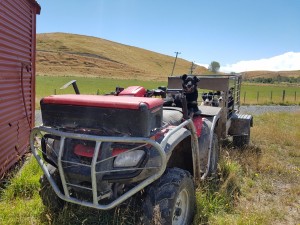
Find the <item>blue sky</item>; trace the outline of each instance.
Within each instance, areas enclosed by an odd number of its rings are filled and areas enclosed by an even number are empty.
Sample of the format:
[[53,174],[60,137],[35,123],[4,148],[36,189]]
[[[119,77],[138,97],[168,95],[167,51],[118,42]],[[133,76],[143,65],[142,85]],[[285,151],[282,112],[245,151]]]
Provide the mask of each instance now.
[[129,45],[143,48],[164,54],[174,56],[176,51],[182,52],[178,57],[201,64],[208,64],[212,61],[217,61],[225,68],[233,69],[234,65],[248,62],[252,63],[263,60],[271,60],[275,57],[283,56],[277,63],[292,58],[297,65],[287,65],[300,70],[300,0],[163,0],[65,0],[61,1],[55,0],[37,0],[42,7],[41,14],[37,18],[37,33],[62,32],[80,34],[98,37]]

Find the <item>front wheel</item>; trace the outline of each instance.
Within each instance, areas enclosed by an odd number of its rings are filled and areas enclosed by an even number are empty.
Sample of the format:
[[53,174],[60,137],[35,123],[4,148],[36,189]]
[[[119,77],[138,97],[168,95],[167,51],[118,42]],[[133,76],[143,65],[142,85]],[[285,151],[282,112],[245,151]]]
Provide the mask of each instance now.
[[150,186],[146,190],[146,196],[143,203],[144,219],[144,224],[151,224],[174,225],[187,225],[191,224],[194,216],[195,204],[195,192],[194,183],[192,177],[189,172],[178,168],[172,168],[166,170],[165,174]]

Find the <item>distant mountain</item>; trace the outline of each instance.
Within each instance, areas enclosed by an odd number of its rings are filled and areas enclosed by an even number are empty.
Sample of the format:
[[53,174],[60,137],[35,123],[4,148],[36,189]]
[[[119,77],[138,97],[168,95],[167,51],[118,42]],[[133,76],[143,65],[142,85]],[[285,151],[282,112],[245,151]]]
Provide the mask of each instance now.
[[[174,61],[174,57],[161,54],[151,51],[110,41],[99,38],[74,34],[60,33],[48,33],[44,34],[37,34],[37,75],[60,76],[73,76],[98,77],[120,79],[159,80],[165,81],[172,71]],[[175,75],[190,73],[191,62],[178,58],[174,72]],[[197,74],[207,73],[207,68],[197,65],[193,72]]]

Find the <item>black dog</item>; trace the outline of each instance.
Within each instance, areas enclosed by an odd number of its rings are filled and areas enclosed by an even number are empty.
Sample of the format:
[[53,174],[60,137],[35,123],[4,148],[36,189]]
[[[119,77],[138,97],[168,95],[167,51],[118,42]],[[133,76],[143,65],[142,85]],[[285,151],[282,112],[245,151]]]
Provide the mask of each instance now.
[[183,93],[185,94],[187,102],[187,107],[190,115],[191,114],[192,114],[198,111],[199,111],[197,102],[198,96],[197,84],[199,81],[199,80],[196,76],[192,76],[184,74],[184,75],[181,76],[182,82]]

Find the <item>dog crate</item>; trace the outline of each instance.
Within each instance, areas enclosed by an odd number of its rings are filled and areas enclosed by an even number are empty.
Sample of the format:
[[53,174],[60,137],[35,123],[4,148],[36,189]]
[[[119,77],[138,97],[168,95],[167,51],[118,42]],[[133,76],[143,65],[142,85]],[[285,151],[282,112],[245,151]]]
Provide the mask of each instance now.
[[36,39],[36,14],[40,14],[40,7],[35,0],[0,0],[0,92],[0,178],[13,164],[17,162],[24,153],[28,150],[30,130],[34,124],[35,104],[35,61]]
[[148,137],[155,128],[160,128],[162,125],[162,107],[163,103],[162,99],[141,97],[117,96],[80,95],[54,95],[52,96],[46,97],[41,100],[41,105],[43,125],[58,128],[72,129],[73,130],[79,129],[91,130],[91,132],[99,132],[98,135],[132,136],[143,137]]

